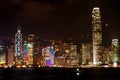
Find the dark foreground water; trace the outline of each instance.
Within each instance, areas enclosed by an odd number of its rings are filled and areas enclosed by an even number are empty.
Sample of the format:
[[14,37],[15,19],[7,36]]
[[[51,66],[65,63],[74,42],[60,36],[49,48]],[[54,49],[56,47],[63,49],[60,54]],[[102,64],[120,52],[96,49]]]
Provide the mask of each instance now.
[[120,80],[120,68],[91,68],[87,69],[79,68],[79,70],[78,70],[75,68],[67,69],[69,68],[29,68],[25,69],[19,68],[21,69],[12,68],[8,68],[10,69],[0,69],[0,80]]

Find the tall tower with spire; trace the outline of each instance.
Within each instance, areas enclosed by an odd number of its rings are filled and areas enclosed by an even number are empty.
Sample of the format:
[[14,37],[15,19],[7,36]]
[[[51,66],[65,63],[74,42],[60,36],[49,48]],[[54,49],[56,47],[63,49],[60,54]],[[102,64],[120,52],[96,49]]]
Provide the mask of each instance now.
[[102,60],[102,49],[101,51],[102,47],[102,33],[101,20],[100,11],[99,7],[94,7],[92,11],[92,32],[93,46],[93,65],[97,65],[101,64]]
[[16,66],[17,64],[21,65],[23,63],[23,59],[22,46],[22,37],[21,28],[19,26],[17,32],[15,35],[15,62]]

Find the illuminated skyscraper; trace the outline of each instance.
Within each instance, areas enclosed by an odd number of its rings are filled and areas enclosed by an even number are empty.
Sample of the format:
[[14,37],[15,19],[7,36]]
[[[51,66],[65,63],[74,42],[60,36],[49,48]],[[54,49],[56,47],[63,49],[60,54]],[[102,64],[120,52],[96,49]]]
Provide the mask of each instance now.
[[26,45],[26,57],[27,65],[33,65],[34,64],[34,60],[35,48],[35,35],[33,34],[29,34],[28,37],[28,43]]
[[70,44],[70,55],[69,53],[70,61],[70,65],[73,66],[77,66],[78,65],[78,61],[77,50],[77,45],[73,44]]
[[118,44],[118,39],[112,39],[112,57],[113,67],[115,63],[116,65],[118,61],[118,46],[119,42]]
[[82,62],[83,66],[85,64],[92,64],[92,44],[90,43],[82,43]]
[[6,64],[6,58],[5,47],[3,44],[2,46],[0,41],[0,64]]
[[15,46],[11,45],[8,47],[7,58],[7,62],[8,66],[14,65],[14,47]]
[[94,9],[93,7],[92,16],[92,31],[93,45],[93,65],[99,65],[102,61],[102,49],[101,51],[102,43],[102,33],[101,20],[100,11],[99,7],[95,7]]
[[22,48],[22,37],[21,30],[22,29],[18,28],[17,33],[15,35],[15,61],[16,65],[19,64],[21,65],[23,63],[23,59]]

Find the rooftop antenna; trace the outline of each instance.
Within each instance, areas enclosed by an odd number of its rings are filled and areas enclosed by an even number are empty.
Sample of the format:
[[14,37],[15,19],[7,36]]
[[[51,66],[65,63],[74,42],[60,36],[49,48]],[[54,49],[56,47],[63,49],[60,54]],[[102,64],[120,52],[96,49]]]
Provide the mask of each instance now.
[[21,26],[19,24],[17,27],[18,32],[21,32]]

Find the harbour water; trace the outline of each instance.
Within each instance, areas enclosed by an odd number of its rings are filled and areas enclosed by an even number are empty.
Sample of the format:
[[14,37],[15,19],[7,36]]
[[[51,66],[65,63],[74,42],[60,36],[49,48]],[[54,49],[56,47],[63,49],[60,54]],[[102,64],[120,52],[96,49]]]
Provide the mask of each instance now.
[[5,69],[1,68],[0,71],[0,80],[120,80],[120,68],[7,68]]

